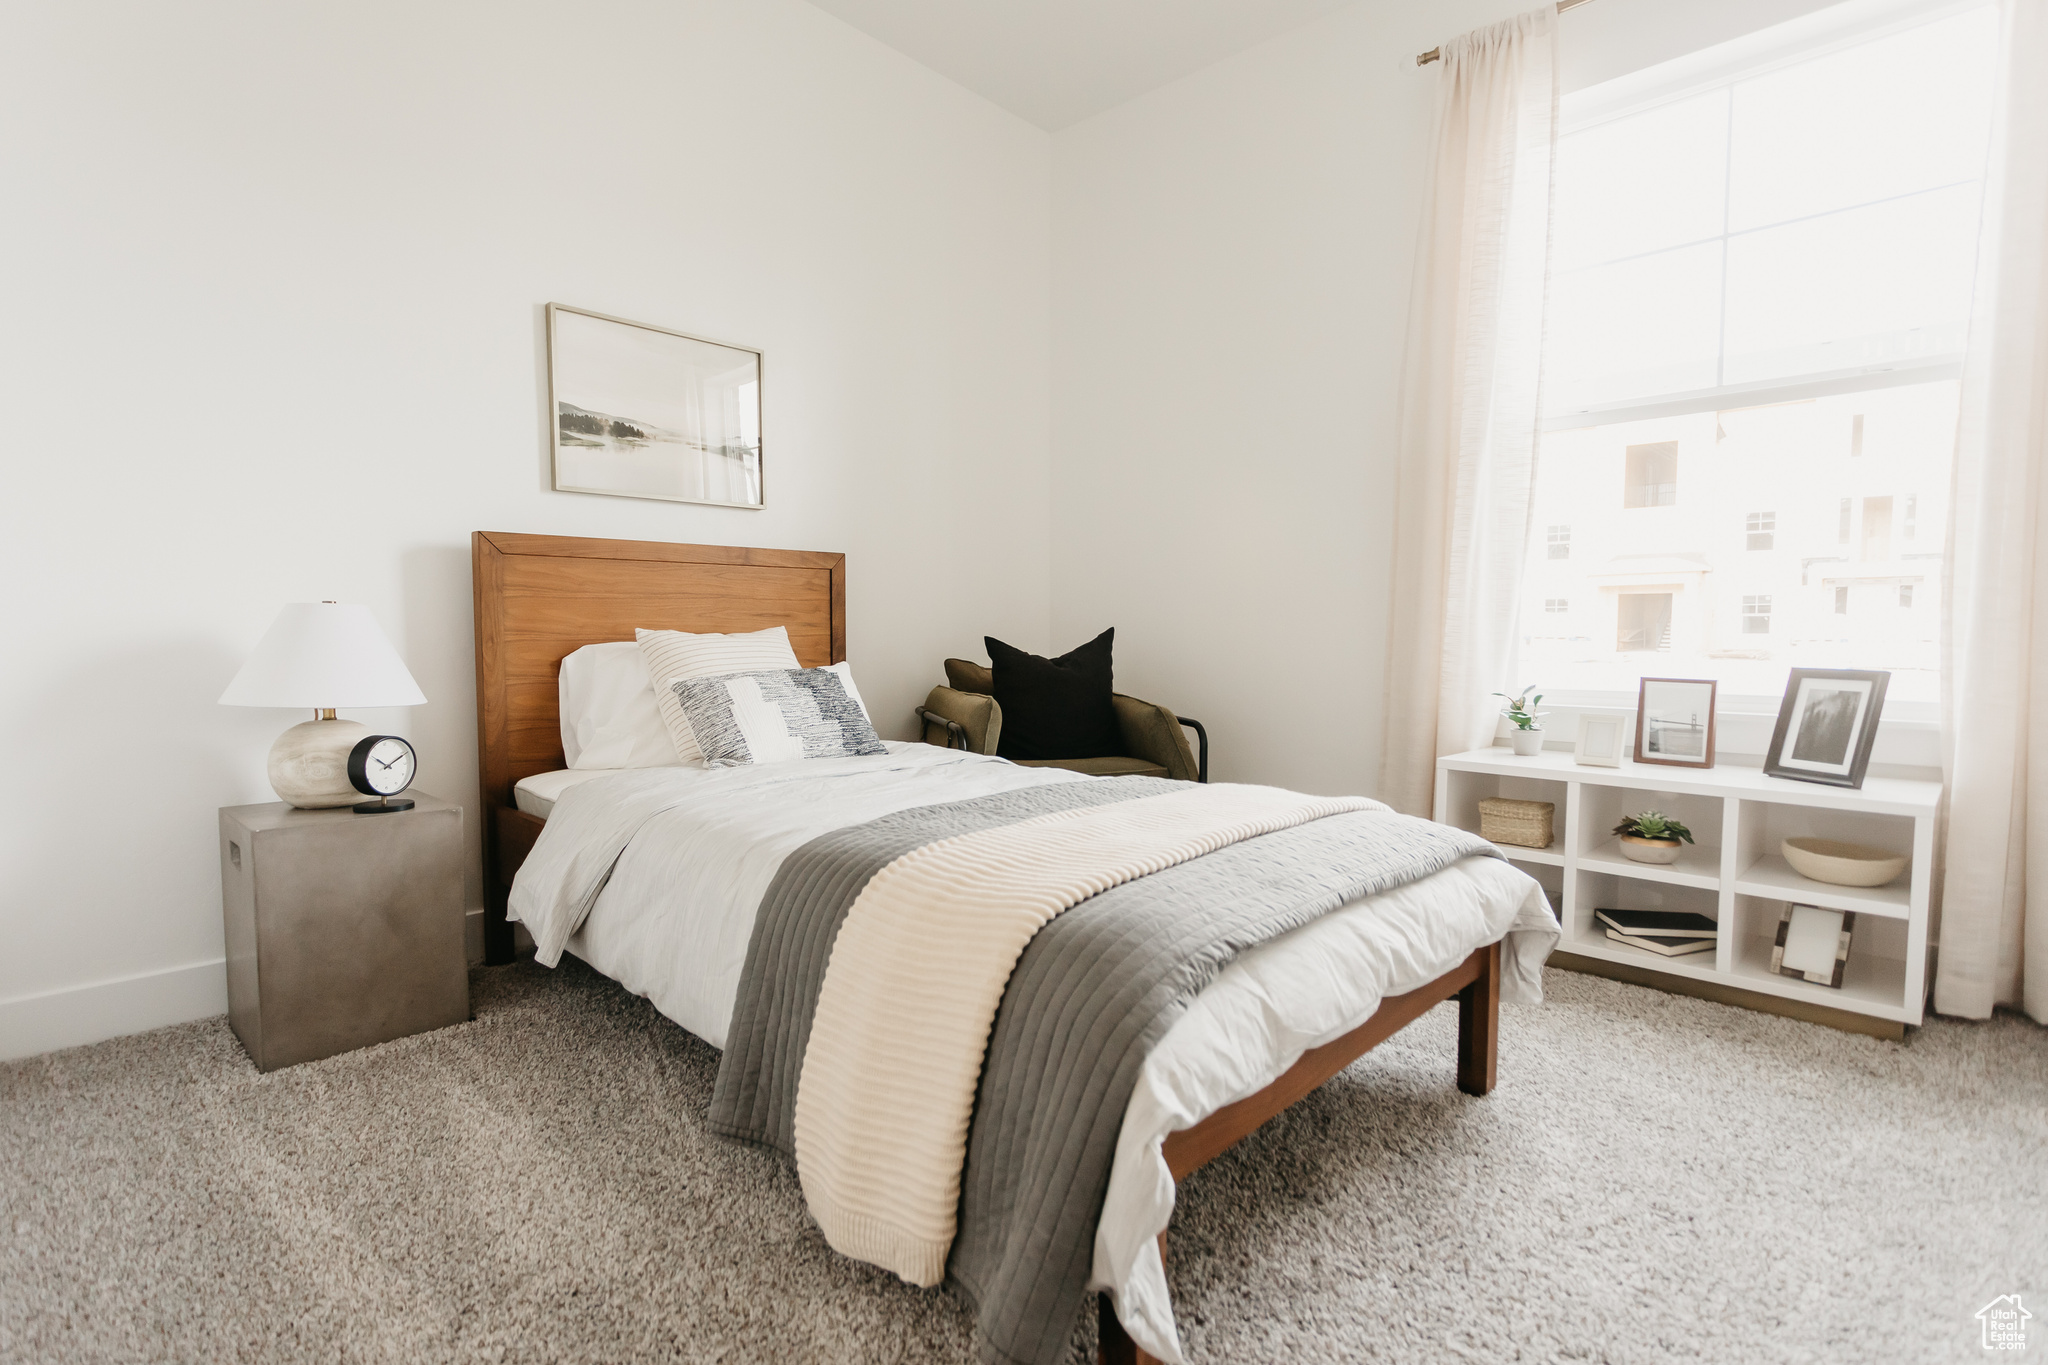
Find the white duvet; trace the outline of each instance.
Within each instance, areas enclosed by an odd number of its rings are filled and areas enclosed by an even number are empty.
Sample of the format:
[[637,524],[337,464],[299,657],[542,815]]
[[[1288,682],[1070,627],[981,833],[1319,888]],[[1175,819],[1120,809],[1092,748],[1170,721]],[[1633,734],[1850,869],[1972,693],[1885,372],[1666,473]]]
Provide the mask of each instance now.
[[[756,910],[782,859],[817,835],[899,810],[1054,782],[1095,780],[1059,770],[1018,767],[999,759],[917,744],[889,743],[887,755],[709,770],[677,767],[630,770],[564,787],[512,890],[511,916],[526,923],[548,961],[557,944],[651,1001],[663,1014],[717,1047],[724,1045]],[[1559,931],[1537,882],[1498,858],[1466,859],[1420,882],[1357,901],[1242,955],[1202,992],[1147,1059],[1126,1113],[1096,1241],[1093,1286],[1113,1294],[1120,1319],[1138,1346],[1167,1361],[1183,1360],[1156,1238],[1170,1220],[1176,1190],[1160,1149],[1164,1137],[1271,1083],[1308,1049],[1338,1037],[1371,1016],[1383,996],[1412,990],[1455,966],[1475,948],[1505,937],[1503,999],[1539,1000],[1540,967]]]

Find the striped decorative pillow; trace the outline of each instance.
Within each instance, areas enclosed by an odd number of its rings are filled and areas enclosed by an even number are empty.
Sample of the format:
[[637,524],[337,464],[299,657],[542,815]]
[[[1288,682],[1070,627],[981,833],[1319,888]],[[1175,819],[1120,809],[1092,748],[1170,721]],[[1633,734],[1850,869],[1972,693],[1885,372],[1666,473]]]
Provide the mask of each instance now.
[[802,667],[793,652],[786,629],[780,626],[761,631],[741,634],[687,633],[674,631],[637,629],[635,638],[646,660],[655,702],[681,762],[693,765],[704,757],[671,687],[675,682],[719,675],[766,670],[795,670]]
[[857,698],[851,696],[836,669],[794,669],[750,672],[678,681],[670,685],[708,767],[716,768],[796,760],[886,753]]

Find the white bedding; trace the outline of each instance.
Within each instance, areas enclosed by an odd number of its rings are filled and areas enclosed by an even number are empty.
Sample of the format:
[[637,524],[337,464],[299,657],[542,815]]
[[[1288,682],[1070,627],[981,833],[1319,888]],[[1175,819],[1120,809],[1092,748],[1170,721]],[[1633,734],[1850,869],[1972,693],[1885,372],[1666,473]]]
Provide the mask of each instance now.
[[565,769],[536,774],[520,780],[514,787],[514,802],[517,809],[542,819],[548,818],[561,793],[571,787],[590,780],[633,769]]
[[[544,944],[552,940],[651,1002],[665,1015],[717,1047],[724,1044],[756,910],[783,857],[822,833],[900,810],[1052,782],[1094,780],[1060,770],[1021,768],[999,759],[918,744],[888,743],[888,755],[709,770],[687,767],[546,774],[575,779],[550,791],[553,813],[513,887],[511,911]],[[1166,1361],[1182,1360],[1156,1236],[1169,1222],[1176,1190],[1160,1150],[1163,1137],[1272,1082],[1304,1052],[1355,1027],[1374,1012],[1382,996],[1415,989],[1505,933],[1503,999],[1540,999],[1540,966],[1557,939],[1557,924],[1536,881],[1499,859],[1468,859],[1417,883],[1361,900],[1240,956],[1199,996],[1147,1059],[1126,1115],[1096,1240],[1094,1286],[1114,1293],[1120,1318],[1139,1346]],[[602,890],[589,902],[581,889],[602,881]]]

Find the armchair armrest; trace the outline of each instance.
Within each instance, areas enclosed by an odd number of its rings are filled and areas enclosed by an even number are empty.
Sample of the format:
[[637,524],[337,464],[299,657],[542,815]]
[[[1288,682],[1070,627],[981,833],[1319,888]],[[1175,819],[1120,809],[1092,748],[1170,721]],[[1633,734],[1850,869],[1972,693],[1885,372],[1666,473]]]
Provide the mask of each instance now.
[[1129,755],[1163,767],[1171,779],[1206,782],[1207,734],[1196,727],[1203,739],[1203,755],[1199,764],[1182,729],[1183,721],[1167,708],[1117,693],[1113,701],[1125,749]]
[[946,747],[960,747],[976,753],[991,754],[996,752],[1002,723],[1001,710],[993,697],[955,690],[951,687],[939,686],[932,689],[923,706],[916,709],[923,724],[922,738],[926,743]]

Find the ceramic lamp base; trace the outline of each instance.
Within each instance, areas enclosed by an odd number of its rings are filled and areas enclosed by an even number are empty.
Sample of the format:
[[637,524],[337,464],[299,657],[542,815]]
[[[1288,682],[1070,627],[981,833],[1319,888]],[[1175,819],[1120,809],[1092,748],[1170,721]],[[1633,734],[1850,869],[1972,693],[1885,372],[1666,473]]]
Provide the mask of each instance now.
[[363,798],[350,782],[347,770],[349,755],[357,743],[371,733],[363,723],[338,719],[322,719],[304,722],[285,731],[274,744],[268,757],[267,776],[278,797],[296,807],[316,810],[355,804]]

